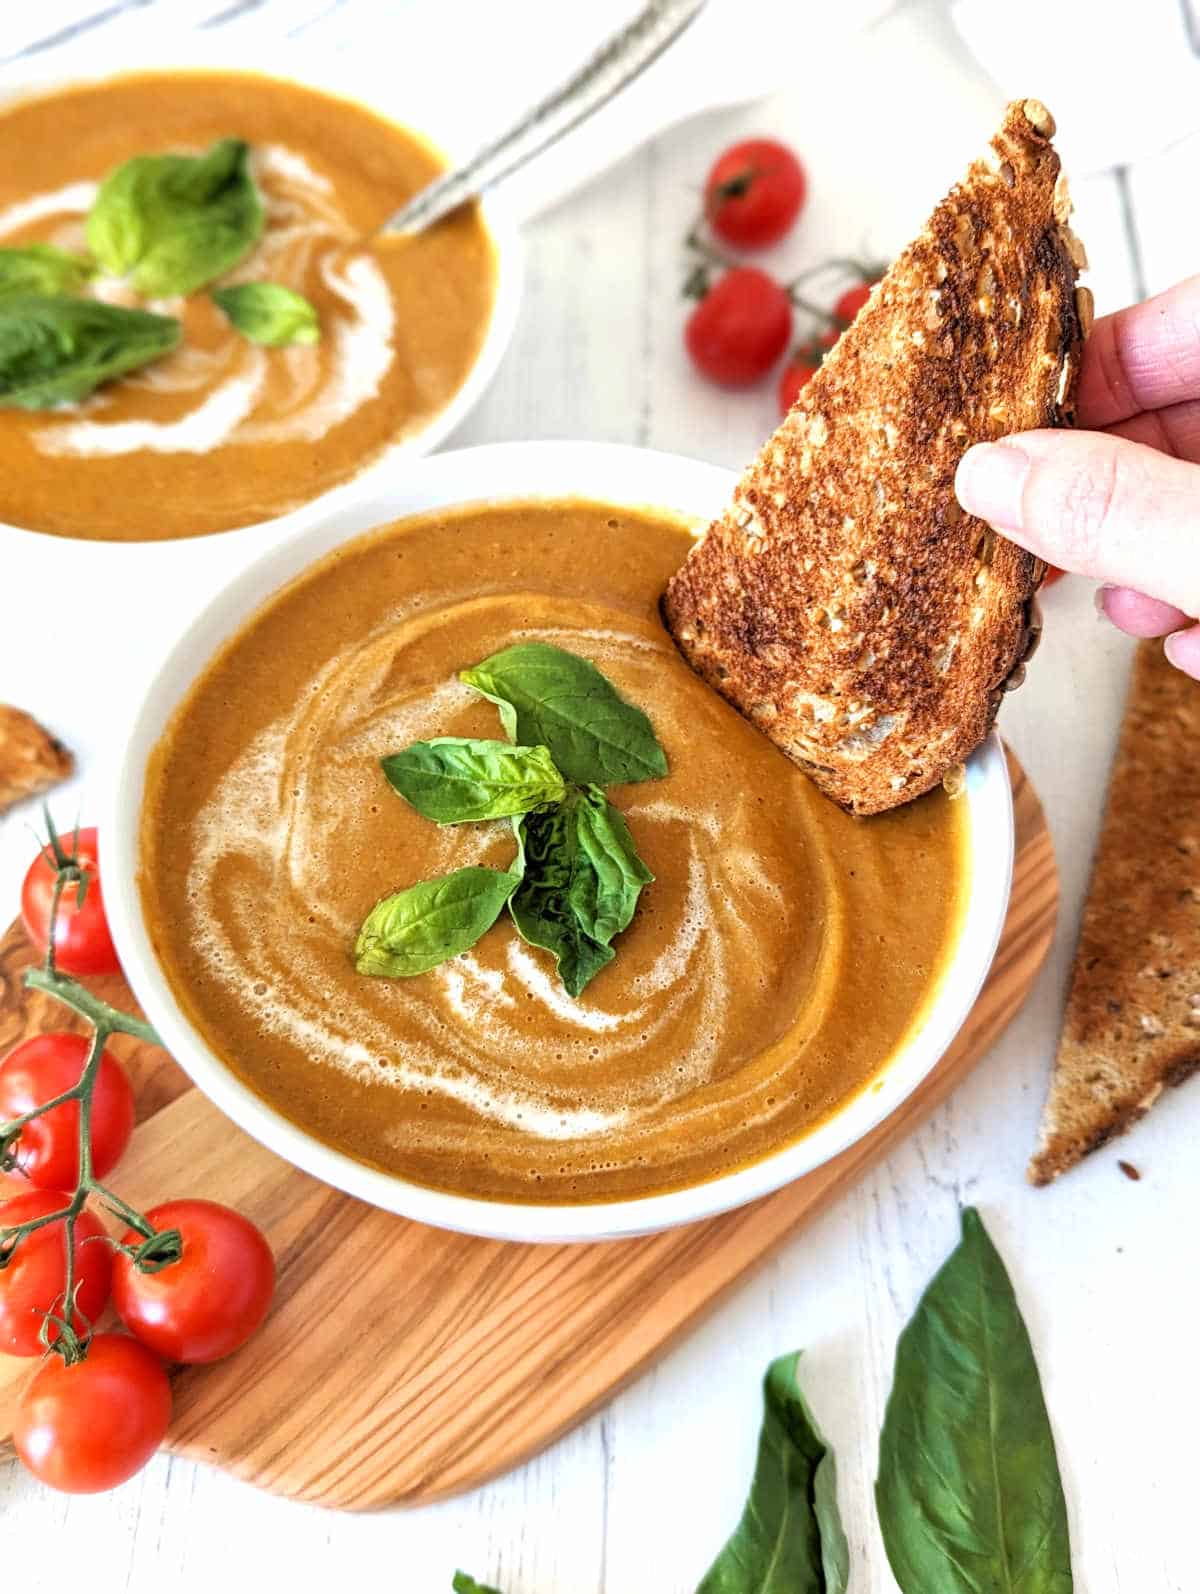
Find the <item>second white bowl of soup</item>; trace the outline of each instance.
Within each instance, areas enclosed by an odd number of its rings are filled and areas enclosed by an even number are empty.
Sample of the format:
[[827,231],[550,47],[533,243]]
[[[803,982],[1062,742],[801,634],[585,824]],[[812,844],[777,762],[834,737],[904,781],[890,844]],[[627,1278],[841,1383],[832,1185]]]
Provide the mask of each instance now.
[[[483,1235],[526,1240],[605,1239],[695,1220],[762,1196],[826,1161],[881,1121],[931,1070],[964,1020],[990,964],[1009,897],[1013,828],[1006,762],[994,737],[970,761],[961,798],[937,792],[887,816],[856,821],[826,801],[791,762],[688,669],[659,620],[658,596],[696,534],[730,497],[733,473],[672,456],[595,444],[521,444],[468,450],[415,464],[388,492],[320,521],[234,579],[173,648],[139,703],[104,822],[106,901],[125,971],[165,1042],[201,1088],[242,1127],[299,1166],[361,1198],[414,1219]],[[467,951],[409,979],[368,976],[355,969],[356,934],[380,898],[464,867],[511,871],[517,849],[510,821],[437,826],[389,787],[380,760],[433,738],[505,739],[498,708],[459,673],[515,644],[536,642],[590,661],[651,724],[666,767],[604,788],[650,874],[632,923],[610,942],[614,956],[573,998],[548,952],[524,939],[504,913]]]
[[[221,140],[244,139],[266,216],[260,239],[242,259],[194,292],[149,300],[129,280],[102,273],[69,288],[71,293],[168,316],[180,322],[178,346],[65,408],[0,408],[0,523],[53,536],[124,542],[164,541],[252,527],[287,528],[297,511],[366,493],[399,458],[435,448],[479,400],[510,338],[520,291],[520,241],[500,202],[465,207],[418,238],[375,235],[382,223],[447,164],[429,137],[453,136],[453,126],[409,129],[390,118],[405,111],[393,81],[381,99],[377,76],[358,72],[346,98],[333,70],[322,80],[242,72],[216,54],[210,67],[199,57],[184,69],[155,62],[103,78],[63,76],[61,66],[8,90],[0,101],[0,249],[48,245],[82,258],[88,256],[87,217],[104,177],[138,155],[200,155]],[[253,283],[281,284],[308,299],[318,315],[319,341],[272,348],[244,337],[214,301],[210,289]]]

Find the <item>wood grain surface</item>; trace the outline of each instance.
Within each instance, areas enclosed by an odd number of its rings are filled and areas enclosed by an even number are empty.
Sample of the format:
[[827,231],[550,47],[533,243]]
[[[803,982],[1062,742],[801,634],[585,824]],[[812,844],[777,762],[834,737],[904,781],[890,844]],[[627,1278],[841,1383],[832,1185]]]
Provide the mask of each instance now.
[[[263,1149],[224,1118],[160,1050],[133,1042],[115,1043],[138,1091],[141,1122],[115,1180],[122,1195],[141,1209],[170,1195],[207,1196],[234,1204],[264,1228],[276,1250],[280,1283],[273,1313],[260,1335],[228,1363],[178,1372],[169,1448],[286,1496],[349,1509],[421,1503],[472,1487],[540,1450],[632,1378],[798,1226],[846,1189],[929,1113],[980,1060],[1020,1007],[1051,943],[1059,897],[1053,850],[1036,793],[1013,761],[1017,854],[1010,910],[992,972],[956,1043],[918,1091],[884,1124],[836,1159],[771,1197],[717,1219],[637,1240],[582,1246],[527,1246],[479,1240],[420,1226],[370,1208],[319,1183]],[[0,943],[0,1051],[27,1035],[70,1024],[70,1014],[20,983],[32,953],[16,925]],[[31,1363],[0,1356],[0,1434],[8,1434],[16,1395]],[[108,1000],[130,1003],[119,981],[96,982]]]

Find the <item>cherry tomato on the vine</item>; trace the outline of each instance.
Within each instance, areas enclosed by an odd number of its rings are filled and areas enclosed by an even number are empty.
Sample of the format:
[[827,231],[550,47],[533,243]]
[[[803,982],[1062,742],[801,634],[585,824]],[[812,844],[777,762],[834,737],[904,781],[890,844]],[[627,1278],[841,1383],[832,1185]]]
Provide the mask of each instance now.
[[818,339],[805,344],[798,348],[781,373],[778,386],[778,402],[781,415],[786,415],[796,401],[802,389],[806,387],[818,370],[826,348],[825,341]]
[[[64,849],[73,853],[89,877],[83,904],[78,906],[78,887],[68,884],[60,897],[55,928],[57,966],[66,973],[77,975],[99,975],[119,973],[119,964],[105,914],[98,867],[97,828],[88,827],[62,837]],[[53,849],[47,845],[30,866],[24,880],[21,895],[21,917],[28,935],[41,952],[46,948],[56,872]]]
[[[34,1356],[42,1354],[41,1329],[49,1311],[65,1318],[66,1236],[63,1220],[35,1230],[20,1241],[6,1266],[0,1270],[0,1353],[17,1356]],[[112,1269],[112,1248],[98,1219],[86,1209],[75,1218],[76,1265],[76,1311],[71,1324],[80,1337],[89,1333],[109,1299]],[[0,1204],[0,1230],[65,1209],[71,1198],[64,1193],[38,1190]],[[49,1340],[58,1338],[58,1329],[50,1328]]]
[[806,192],[805,172],[793,152],[777,140],[753,139],[733,145],[716,160],[705,183],[704,213],[715,233],[729,244],[742,249],[760,249],[780,240],[793,226],[801,210]]
[[685,344],[694,363],[708,378],[728,387],[750,386],[765,376],[786,349],[792,326],[792,304],[784,288],[760,268],[737,267],[721,276],[691,313],[685,325]]
[[[218,1360],[240,1348],[260,1326],[271,1304],[275,1282],[275,1260],[266,1239],[248,1219],[228,1207],[205,1200],[183,1199],[162,1204],[144,1214],[156,1232],[177,1230],[182,1238],[182,1256],[153,1271],[141,1271],[130,1256],[119,1251],[114,1262],[113,1301],[125,1325],[145,1344],[169,1362],[204,1363]],[[122,1244],[137,1248],[143,1236],[129,1230]]]
[[143,1344],[125,1335],[103,1334],[93,1337],[84,1359],[68,1366],[58,1354],[49,1355],[21,1395],[13,1425],[13,1443],[22,1462],[41,1482],[67,1493],[95,1493],[117,1487],[142,1469],[162,1443],[169,1423],[172,1403],[170,1385],[160,1361]]
[[[33,1037],[17,1046],[0,1063],[0,1124],[16,1119],[78,1084],[89,1049],[89,1039],[77,1034],[58,1032]],[[19,1170],[35,1185],[44,1189],[74,1189],[78,1181],[79,1102],[71,1100],[32,1120],[21,1132],[13,1151]],[[115,1166],[128,1144],[134,1126],[135,1110],[133,1091],[123,1069],[111,1054],[105,1051],[96,1077],[90,1123],[93,1173],[101,1179]]]
[[848,324],[852,322],[870,297],[874,282],[865,281],[856,284],[842,293],[833,306],[833,314],[838,321]]

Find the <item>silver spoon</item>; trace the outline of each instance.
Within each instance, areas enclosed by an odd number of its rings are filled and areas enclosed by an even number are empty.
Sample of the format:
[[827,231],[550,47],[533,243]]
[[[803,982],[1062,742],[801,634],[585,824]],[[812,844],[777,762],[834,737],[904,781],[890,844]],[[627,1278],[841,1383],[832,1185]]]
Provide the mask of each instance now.
[[707,0],[651,0],[631,22],[608,40],[568,81],[544,99],[509,130],[469,160],[422,189],[382,226],[384,231],[415,235],[518,169],[604,105],[657,58],[693,21]]

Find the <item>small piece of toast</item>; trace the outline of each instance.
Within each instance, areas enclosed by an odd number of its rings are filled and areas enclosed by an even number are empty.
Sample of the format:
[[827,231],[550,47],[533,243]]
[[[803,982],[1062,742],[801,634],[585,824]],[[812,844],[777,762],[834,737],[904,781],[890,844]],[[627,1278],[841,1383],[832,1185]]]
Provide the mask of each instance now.
[[739,483],[728,511],[712,524],[669,583],[662,606],[667,625],[691,666],[805,769],[825,793],[854,813],[871,814],[903,804],[935,786],[979,745],[989,731],[1004,691],[1018,684],[1037,633],[1033,596],[1046,567],[960,510],[954,491],[955,468],[969,445],[1029,428],[1070,424],[1082,341],[1091,319],[1091,294],[1075,287],[1083,250],[1066,225],[1070,206],[1051,139],[1054,122],[1040,101],[1010,104],[987,158],[975,162],[887,274]]
[[25,711],[10,705],[0,704],[0,814],[21,801],[50,789],[72,773],[74,765],[73,755]]
[[1170,666],[1159,641],[1139,644],[1080,934],[1063,1028],[1041,1126],[1040,1142],[1028,1169],[1031,1182],[1043,1186],[1143,1117],[1168,1084],[1179,1085],[1200,1067],[1200,684]]

